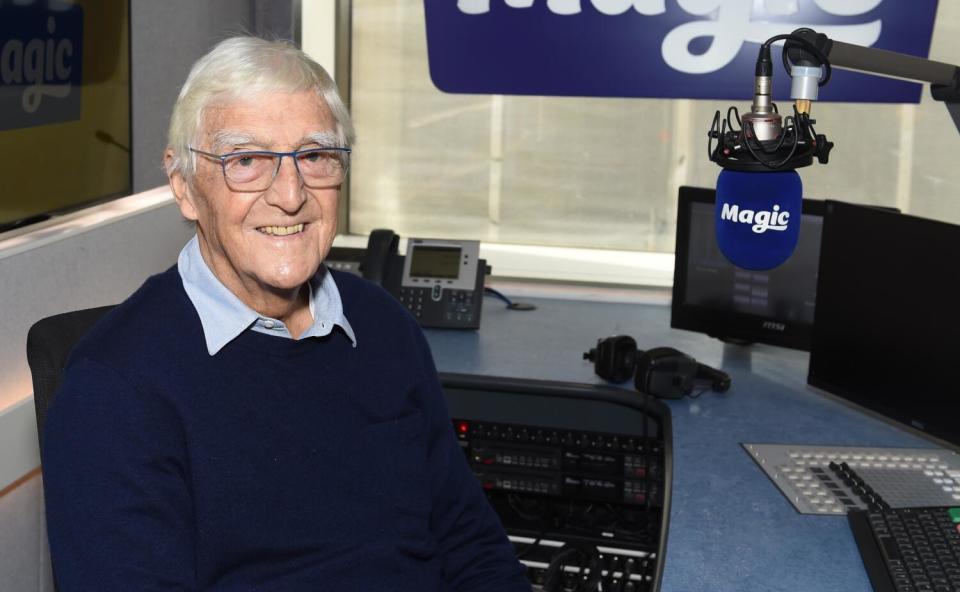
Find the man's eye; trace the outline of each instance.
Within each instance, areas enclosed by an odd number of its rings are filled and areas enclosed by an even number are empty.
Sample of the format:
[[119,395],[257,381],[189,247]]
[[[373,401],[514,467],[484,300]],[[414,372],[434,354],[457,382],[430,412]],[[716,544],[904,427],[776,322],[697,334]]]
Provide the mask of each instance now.
[[235,163],[239,166],[244,167],[248,167],[254,164],[254,157],[250,156],[242,156],[235,159]]
[[323,155],[321,151],[311,151],[309,152],[301,153],[301,159],[310,162],[315,162],[321,159]]

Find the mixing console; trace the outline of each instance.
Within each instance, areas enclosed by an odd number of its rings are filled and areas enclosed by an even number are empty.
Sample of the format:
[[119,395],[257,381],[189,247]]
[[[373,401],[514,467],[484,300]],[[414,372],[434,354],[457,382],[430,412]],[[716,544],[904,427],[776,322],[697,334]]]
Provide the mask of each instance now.
[[531,582],[547,591],[598,589],[635,592],[654,590],[658,550],[662,526],[665,470],[664,443],[655,435],[632,435],[558,429],[542,426],[473,421],[454,418],[454,426],[463,450],[516,547],[519,559],[527,566]]

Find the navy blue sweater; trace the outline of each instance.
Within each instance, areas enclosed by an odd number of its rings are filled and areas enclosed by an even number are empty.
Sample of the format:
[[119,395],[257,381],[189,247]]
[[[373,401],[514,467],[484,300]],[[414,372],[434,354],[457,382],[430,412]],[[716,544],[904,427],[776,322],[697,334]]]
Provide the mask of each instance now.
[[247,331],[212,357],[207,352],[198,315],[186,295],[176,268],[154,277],[100,322],[74,351],[45,426],[43,463],[50,548],[60,591],[236,590],[241,591],[530,591],[523,570],[457,444],[427,344],[414,320],[384,291],[351,275],[335,274],[345,311],[358,339],[356,349],[339,329],[326,337],[296,341]]

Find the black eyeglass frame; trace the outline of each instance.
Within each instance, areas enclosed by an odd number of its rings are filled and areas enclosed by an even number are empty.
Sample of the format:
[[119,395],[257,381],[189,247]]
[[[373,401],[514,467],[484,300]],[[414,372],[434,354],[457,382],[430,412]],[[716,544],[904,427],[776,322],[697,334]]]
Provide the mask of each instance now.
[[277,162],[269,183],[262,189],[255,191],[264,191],[271,186],[282,164],[283,157],[289,156],[293,161],[301,182],[306,186],[313,188],[325,188],[323,187],[316,187],[308,184],[299,168],[297,156],[313,152],[338,152],[343,154],[343,178],[335,185],[339,185],[346,176],[349,169],[349,157],[352,152],[352,148],[342,147],[315,147],[286,152],[262,150],[250,151],[240,151],[223,154],[217,154],[201,150],[188,146],[189,151],[220,161],[223,176],[228,185],[238,181],[231,181],[226,172],[226,163],[228,159],[245,156],[266,155],[278,157]]

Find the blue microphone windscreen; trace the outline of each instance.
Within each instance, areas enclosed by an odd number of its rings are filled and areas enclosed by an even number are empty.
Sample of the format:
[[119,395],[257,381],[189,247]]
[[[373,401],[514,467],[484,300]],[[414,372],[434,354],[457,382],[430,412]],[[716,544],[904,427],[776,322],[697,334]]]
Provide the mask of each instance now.
[[757,172],[744,172],[723,169],[717,179],[715,220],[717,243],[720,250],[729,261],[740,268],[755,270],[774,269],[788,259],[796,246],[798,240],[802,211],[802,184],[799,176],[795,171]]

